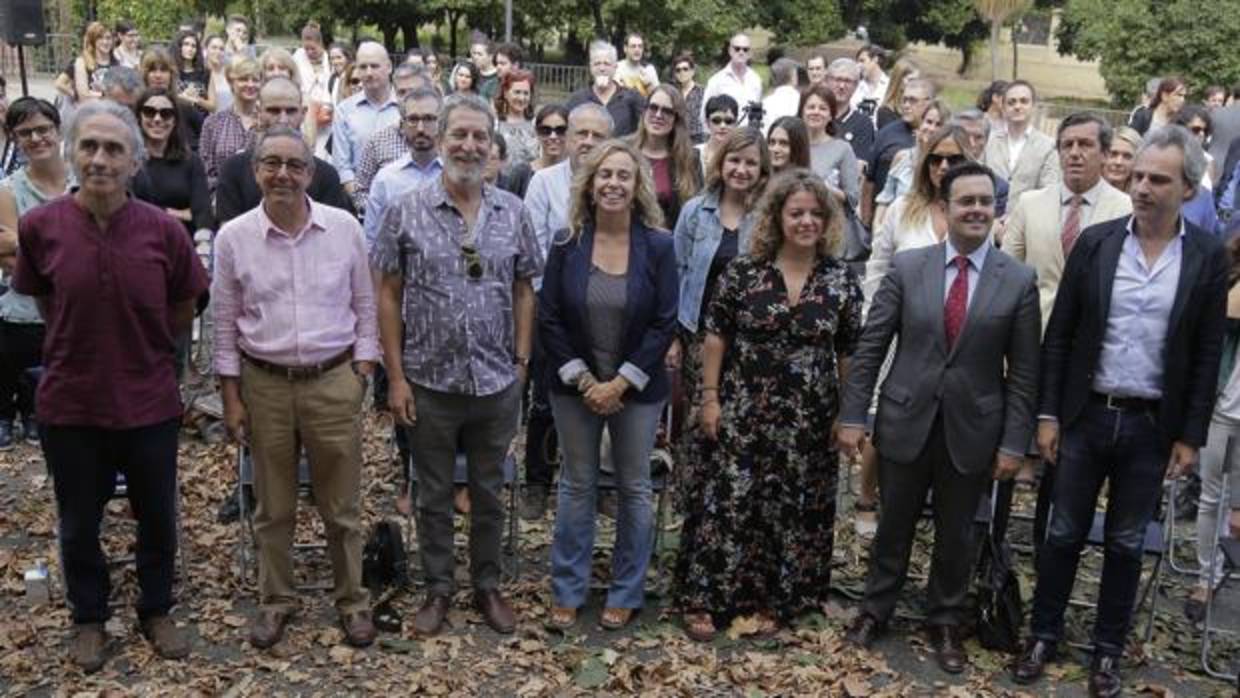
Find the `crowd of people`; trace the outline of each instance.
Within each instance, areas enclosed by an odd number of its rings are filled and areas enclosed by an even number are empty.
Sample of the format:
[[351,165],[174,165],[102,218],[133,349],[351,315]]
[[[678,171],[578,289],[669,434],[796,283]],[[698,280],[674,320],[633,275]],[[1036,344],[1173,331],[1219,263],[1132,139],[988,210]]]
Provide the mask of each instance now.
[[[471,39],[469,59],[455,64],[418,48],[395,60],[379,42],[325,45],[319,24],[306,24],[297,50],[254,50],[245,18],[229,17],[224,36],[184,28],[167,47],[145,46],[131,23],[88,25],[79,55],[58,81],[58,104],[27,96],[5,104],[0,208],[0,264],[12,279],[0,302],[0,450],[20,437],[41,446],[54,483],[61,552],[75,631],[69,653],[88,672],[104,665],[109,579],[98,536],[103,507],[123,474],[138,525],[139,621],[160,656],[185,657],[190,635],[171,621],[180,393],[195,313],[212,312],[213,370],[221,385],[226,431],[251,454],[260,601],[248,634],[254,648],[275,646],[298,608],[291,556],[301,453],[325,528],[339,618],[348,643],[366,647],[377,636],[361,566],[361,419],[368,396],[392,417],[409,479],[396,506],[415,513],[426,596],[411,625],[422,636],[442,630],[456,589],[453,508],[468,515],[473,604],[494,631],[511,634],[518,620],[499,586],[505,464],[524,412],[526,454],[520,517],[540,521],[554,507],[549,624],[567,630],[589,598],[597,514],[607,509],[617,528],[601,625],[622,629],[642,610],[654,532],[651,454],[659,435],[674,443],[674,501],[685,519],[673,574],[674,604],[691,639],[707,641],[738,615],[768,636],[828,600],[840,468],[860,459],[861,493],[845,520],[871,540],[865,597],[847,638],[866,648],[886,629],[906,581],[914,533],[929,493],[935,533],[926,614],[931,647],[942,670],[959,674],[969,663],[963,642],[980,507],[1022,485],[1040,490],[1035,535],[1037,580],[1027,646],[1011,670],[1018,683],[1035,683],[1063,640],[1064,612],[1103,484],[1107,485],[1105,555],[1089,682],[1091,695],[1120,695],[1119,664],[1134,613],[1145,528],[1158,510],[1164,480],[1197,471],[1203,483],[1197,532],[1201,580],[1185,606],[1198,619],[1211,593],[1214,531],[1240,535],[1240,487],[1223,488],[1240,414],[1236,327],[1240,320],[1240,249],[1228,239],[1240,164],[1240,86],[1222,103],[1188,104],[1183,80],[1159,79],[1125,128],[1083,111],[1041,130],[1037,89],[1023,79],[988,86],[974,108],[953,112],[914,64],[867,45],[853,57],[776,58],[766,92],[746,33],[729,37],[721,67],[701,86],[695,56],[677,53],[664,76],[646,61],[643,36],[589,44],[590,83],[559,103],[542,102],[519,45]],[[194,246],[212,249],[209,274]]]

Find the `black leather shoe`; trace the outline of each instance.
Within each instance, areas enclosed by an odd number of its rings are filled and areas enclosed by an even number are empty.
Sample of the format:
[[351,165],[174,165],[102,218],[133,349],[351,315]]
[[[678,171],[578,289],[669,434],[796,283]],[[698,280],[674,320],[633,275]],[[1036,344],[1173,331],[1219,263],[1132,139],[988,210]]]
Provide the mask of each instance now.
[[1091,664],[1090,674],[1088,682],[1090,698],[1116,698],[1122,694],[1122,681],[1118,671],[1119,657],[1096,655]]
[[1012,678],[1015,683],[1022,685],[1030,685],[1041,678],[1047,663],[1054,660],[1056,653],[1056,648],[1054,644],[1044,640],[1032,639],[1027,642],[1024,651],[1012,668]]
[[968,663],[967,654],[957,635],[955,627],[946,625],[930,625],[928,633],[931,647],[934,651],[936,660],[940,668],[945,672],[951,674],[958,674],[963,672]]
[[862,612],[858,614],[850,626],[846,634],[847,641],[854,645],[868,650],[882,633],[884,629],[883,625],[875,618],[867,613]]

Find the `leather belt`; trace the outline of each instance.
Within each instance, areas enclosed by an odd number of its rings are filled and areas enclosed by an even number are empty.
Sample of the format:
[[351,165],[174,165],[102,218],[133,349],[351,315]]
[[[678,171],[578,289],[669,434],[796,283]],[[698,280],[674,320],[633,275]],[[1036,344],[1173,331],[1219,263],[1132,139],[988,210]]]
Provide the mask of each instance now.
[[264,361],[244,353],[240,354],[244,360],[255,367],[264,371],[291,381],[310,380],[321,376],[328,371],[350,361],[353,354],[353,348],[351,347],[336,356],[314,365],[304,366],[286,366]]
[[1157,411],[1159,404],[1159,400],[1135,397],[1123,397],[1096,392],[1090,394],[1092,400],[1104,404],[1106,408],[1117,411]]

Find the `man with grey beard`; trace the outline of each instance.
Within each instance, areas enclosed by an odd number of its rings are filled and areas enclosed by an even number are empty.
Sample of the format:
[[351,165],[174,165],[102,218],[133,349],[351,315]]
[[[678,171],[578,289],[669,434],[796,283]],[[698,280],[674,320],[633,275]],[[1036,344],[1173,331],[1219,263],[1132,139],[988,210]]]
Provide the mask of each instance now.
[[408,429],[419,483],[419,541],[429,594],[413,620],[414,632],[424,636],[437,634],[447,617],[455,587],[453,544],[453,475],[458,444],[466,454],[471,517],[470,546],[474,605],[494,631],[511,634],[516,626],[512,608],[499,592],[501,534],[504,515],[499,493],[504,484],[503,463],[516,428],[530,356],[536,304],[531,280],[542,272],[544,255],[522,200],[482,181],[495,132],[495,118],[490,106],[476,96],[460,94],[447,98],[436,122],[443,173],[386,210],[370,255],[379,279],[378,314],[385,363],[390,379],[388,406],[397,423]]

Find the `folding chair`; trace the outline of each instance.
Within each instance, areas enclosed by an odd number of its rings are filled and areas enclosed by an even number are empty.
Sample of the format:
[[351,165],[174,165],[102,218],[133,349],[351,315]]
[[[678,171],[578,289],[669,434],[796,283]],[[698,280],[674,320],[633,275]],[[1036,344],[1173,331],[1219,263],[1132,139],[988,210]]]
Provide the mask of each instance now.
[[[1176,507],[1181,483],[1178,479],[1171,482],[1168,500],[1167,545],[1168,549],[1168,565],[1170,569],[1178,574],[1197,577],[1198,573],[1195,555],[1187,565],[1183,565],[1177,560],[1175,555],[1177,538],[1176,532],[1177,512]],[[1189,527],[1190,533],[1185,539],[1186,542],[1195,543],[1196,539],[1195,527]]]
[[[1215,527],[1213,534],[1213,556],[1207,572],[1207,580],[1209,588],[1217,590],[1230,579],[1233,573],[1240,568],[1240,540],[1230,538],[1224,539],[1220,536],[1219,528]],[[1209,594],[1206,604],[1201,649],[1201,661],[1203,669],[1209,676],[1233,682],[1238,681],[1237,672],[1219,668],[1211,662],[1211,646],[1216,635],[1239,636],[1240,631],[1213,626],[1213,607],[1218,592]],[[1226,474],[1223,479],[1223,495],[1219,498],[1217,514],[1222,521],[1228,516],[1229,510],[1228,491],[1230,479]],[[1222,578],[1216,581],[1214,577],[1217,557],[1223,555],[1224,563]],[[1223,467],[1226,473],[1230,467],[1231,444],[1230,439],[1226,451],[1228,455]],[[1230,486],[1240,486],[1239,482]]]
[[[252,456],[247,446],[239,444],[237,448],[237,494],[240,511],[240,533],[238,537],[239,576],[244,585],[257,589],[258,569],[252,511],[250,509],[250,496],[253,490],[254,477]],[[309,462],[303,449],[298,462],[297,498],[299,502],[308,502],[312,495]],[[304,591],[321,591],[333,588],[333,582],[329,581],[300,583],[297,588]],[[306,551],[322,551],[326,549],[326,540],[312,543],[294,543],[294,553]]]
[[[1153,633],[1158,595],[1155,590],[1159,588],[1164,559],[1167,557],[1168,541],[1166,534],[1168,527],[1167,517],[1171,514],[1173,507],[1164,504],[1162,521],[1156,517],[1147,525],[1143,542],[1143,554],[1154,559],[1153,566],[1134,607],[1134,613],[1138,612],[1147,601],[1149,602],[1146,625],[1142,636],[1145,642],[1149,642]],[[1091,527],[1086,539],[1086,547],[1105,548],[1105,511],[1095,511]],[[1096,608],[1096,602],[1075,598],[1069,600],[1069,605],[1078,608]],[[1093,650],[1093,644],[1076,641],[1067,643],[1079,649]],[[1164,485],[1164,497],[1173,490],[1172,485]],[[1052,520],[1054,515],[1054,508],[1053,504],[1047,521]]]

